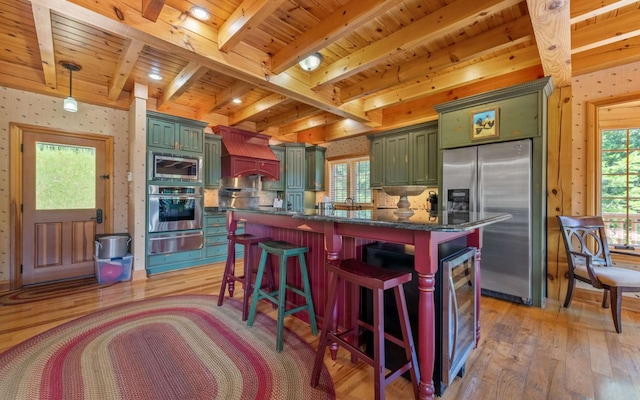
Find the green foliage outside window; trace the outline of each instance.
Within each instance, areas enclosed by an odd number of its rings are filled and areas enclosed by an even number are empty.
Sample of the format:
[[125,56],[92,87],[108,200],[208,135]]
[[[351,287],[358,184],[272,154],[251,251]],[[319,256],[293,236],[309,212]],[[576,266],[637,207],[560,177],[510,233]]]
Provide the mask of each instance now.
[[601,189],[601,214],[608,227],[608,240],[613,244],[640,245],[640,129],[618,129],[601,131],[601,159],[600,163]]
[[95,208],[96,176],[96,154],[94,148],[81,147],[38,142],[36,146],[36,210],[87,209]]

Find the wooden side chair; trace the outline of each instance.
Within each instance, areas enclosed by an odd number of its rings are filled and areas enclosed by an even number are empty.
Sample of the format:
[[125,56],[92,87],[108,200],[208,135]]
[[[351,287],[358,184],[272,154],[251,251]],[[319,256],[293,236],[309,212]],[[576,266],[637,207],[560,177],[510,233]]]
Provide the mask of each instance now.
[[621,334],[621,304],[623,292],[640,292],[640,272],[623,268],[614,267],[611,261],[609,247],[607,241],[604,223],[601,217],[595,216],[584,216],[580,217],[568,216],[558,216],[559,223],[567,253],[569,268],[569,279],[567,293],[563,307],[569,307],[572,297],[576,279],[591,284],[594,288],[604,289],[602,307],[609,308],[609,298],[611,303],[611,310],[616,331]]

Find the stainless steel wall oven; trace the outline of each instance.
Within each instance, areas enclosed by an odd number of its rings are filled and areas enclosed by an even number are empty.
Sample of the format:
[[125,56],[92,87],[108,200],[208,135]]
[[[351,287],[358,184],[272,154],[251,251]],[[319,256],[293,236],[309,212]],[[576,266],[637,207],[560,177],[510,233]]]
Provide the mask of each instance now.
[[202,224],[203,220],[203,188],[199,186],[157,185],[148,185],[148,210],[149,254],[161,254],[202,248],[203,242]]

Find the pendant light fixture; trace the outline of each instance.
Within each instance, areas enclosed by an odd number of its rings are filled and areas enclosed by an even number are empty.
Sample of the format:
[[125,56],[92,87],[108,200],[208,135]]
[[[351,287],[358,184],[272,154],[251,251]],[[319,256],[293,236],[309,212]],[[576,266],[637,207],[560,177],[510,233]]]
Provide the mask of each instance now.
[[76,72],[81,70],[83,68],[79,65],[71,62],[64,62],[59,63],[63,67],[69,70],[69,76],[70,74],[69,83],[69,96],[64,100],[63,107],[65,111],[72,112],[77,112],[78,108],[76,100],[72,96],[72,72]]
[[300,67],[307,71],[312,71],[318,68],[321,63],[323,60],[323,56],[319,53],[316,52],[303,59],[299,62]]

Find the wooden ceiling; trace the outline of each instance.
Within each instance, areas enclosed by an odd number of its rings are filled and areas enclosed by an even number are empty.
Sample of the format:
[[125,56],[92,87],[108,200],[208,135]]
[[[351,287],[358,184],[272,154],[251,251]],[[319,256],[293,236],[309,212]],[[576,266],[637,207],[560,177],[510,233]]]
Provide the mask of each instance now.
[[[69,95],[69,72],[59,64],[67,60],[81,65],[83,70],[73,73],[72,91],[82,112],[82,102],[128,110],[134,87],[148,87],[149,109],[209,122],[263,132],[281,140],[317,143],[429,121],[438,118],[432,105],[552,75],[555,87],[570,85],[571,77],[640,60],[640,1],[618,0],[325,0],[0,0],[0,85],[63,98]],[[309,73],[297,65],[299,60],[317,51],[325,58],[318,69]],[[200,6],[211,12],[211,19],[203,22],[192,17],[192,6]],[[154,81],[147,76],[151,71],[161,74],[162,81]],[[242,104],[231,102],[240,97]]]

